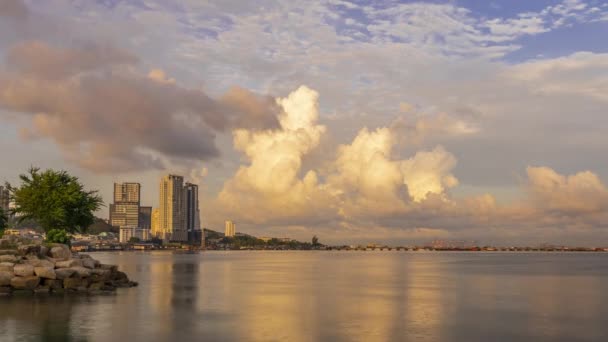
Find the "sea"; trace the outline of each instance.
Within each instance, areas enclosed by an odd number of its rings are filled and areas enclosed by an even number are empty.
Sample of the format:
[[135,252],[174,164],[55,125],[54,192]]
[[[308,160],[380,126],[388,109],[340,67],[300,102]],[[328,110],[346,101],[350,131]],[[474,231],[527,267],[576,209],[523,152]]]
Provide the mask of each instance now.
[[443,252],[394,251],[207,251],[197,254],[175,254],[163,251],[90,253],[97,260],[117,265],[140,285],[134,288],[122,289],[111,295],[27,296],[0,297],[0,341],[367,341],[608,341],[608,253],[544,252]]

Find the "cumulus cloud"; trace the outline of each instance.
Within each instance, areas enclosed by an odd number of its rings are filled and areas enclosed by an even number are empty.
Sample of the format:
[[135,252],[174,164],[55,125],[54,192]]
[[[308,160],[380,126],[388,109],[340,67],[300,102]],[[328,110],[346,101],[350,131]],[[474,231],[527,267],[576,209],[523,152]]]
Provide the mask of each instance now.
[[452,172],[457,162],[456,157],[440,146],[427,150],[418,151],[408,158],[401,158],[395,149],[400,146],[394,130],[386,127],[361,129],[350,143],[338,146],[334,157],[321,169],[303,169],[303,158],[317,148],[326,128],[318,123],[318,94],[309,88],[302,86],[285,98],[276,100],[282,110],[279,116],[280,127],[264,131],[234,130],[234,146],[245,155],[245,161],[233,177],[226,182],[215,204],[223,216],[234,218],[244,225],[251,224],[274,227],[283,227],[293,234],[309,234],[313,231],[320,231],[345,239],[380,237],[421,240],[436,238],[490,239],[498,235],[509,241],[545,241],[558,231],[563,235],[580,236],[588,233],[603,218],[608,200],[608,190],[595,174],[588,171],[565,177],[546,167],[527,169],[526,198],[502,205],[490,194],[454,197],[449,190],[458,186],[459,182]]
[[152,167],[162,168],[168,163],[208,160],[219,155],[214,139],[216,134],[232,127],[271,127],[275,121],[273,105],[268,105],[268,101],[243,89],[232,91],[220,100],[212,99],[200,90],[182,87],[166,76],[162,70],[153,70],[147,75],[140,75],[136,69],[137,58],[129,53],[115,47],[92,44],[64,47],[51,45],[41,41],[27,41],[14,46],[7,54],[6,71],[0,74],[0,106],[12,111],[26,114],[32,125],[23,127],[22,136],[29,138],[48,138],[54,140],[71,160],[92,171],[127,171]]
[[325,127],[318,124],[318,93],[308,87],[302,86],[285,98],[281,98],[276,101],[282,110],[279,118],[280,128],[271,130],[257,131],[239,129],[234,131],[234,144],[236,149],[242,151],[248,160],[250,165],[241,166],[232,179],[227,181],[218,198],[222,207],[245,220],[260,222],[297,217],[301,217],[322,208],[324,204],[319,201],[322,196],[319,186],[317,173],[311,169],[301,178],[302,157],[319,145],[320,137],[325,131]]
[[320,220],[341,220],[360,215],[379,215],[406,210],[410,203],[423,201],[430,195],[444,196],[445,191],[458,183],[457,179],[450,173],[456,162],[455,158],[440,146],[430,151],[421,151],[408,159],[396,159],[392,150],[398,141],[389,128],[379,128],[374,131],[365,128],[361,130],[350,144],[339,146],[334,160],[328,161],[329,166],[321,170],[302,170],[303,158],[317,148],[326,128],[318,123],[318,93],[303,85],[285,98],[276,100],[283,110],[279,117],[280,128],[266,131],[236,130],[234,134],[235,149],[242,151],[248,160],[248,165],[241,166],[232,179],[228,180],[219,195],[221,205],[230,209],[234,215],[240,215],[242,219],[258,222],[281,220],[285,218],[308,220],[311,215]]
[[527,189],[537,206],[544,209],[561,212],[562,214],[575,215],[580,215],[588,213],[596,213],[604,211],[608,208],[608,190],[596,174],[589,171],[580,172],[573,175],[564,176],[547,167],[527,167],[528,180]]

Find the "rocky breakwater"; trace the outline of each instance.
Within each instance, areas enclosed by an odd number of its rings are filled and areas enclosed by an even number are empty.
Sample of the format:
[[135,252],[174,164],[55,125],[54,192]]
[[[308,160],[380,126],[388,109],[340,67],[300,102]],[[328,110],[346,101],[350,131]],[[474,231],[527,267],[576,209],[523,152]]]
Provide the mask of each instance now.
[[0,249],[0,295],[21,294],[35,294],[94,293],[107,293],[115,291],[119,287],[130,287],[137,286],[136,282],[130,281],[124,272],[118,271],[117,266],[113,265],[102,264],[88,255],[84,254],[72,254],[68,246],[59,244],[44,245],[36,244],[32,245],[22,245],[12,249]]

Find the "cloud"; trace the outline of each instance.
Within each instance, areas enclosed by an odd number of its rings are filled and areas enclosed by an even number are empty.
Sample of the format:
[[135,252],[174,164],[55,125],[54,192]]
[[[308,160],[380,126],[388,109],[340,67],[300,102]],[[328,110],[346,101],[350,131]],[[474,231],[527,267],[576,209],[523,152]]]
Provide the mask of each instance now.
[[459,181],[452,173],[457,163],[456,157],[440,146],[427,150],[418,151],[408,158],[401,158],[395,149],[400,146],[394,131],[386,127],[361,129],[350,143],[338,146],[334,158],[326,161],[325,166],[317,169],[303,169],[303,159],[318,148],[323,134],[329,134],[324,126],[317,124],[318,110],[318,93],[302,86],[285,98],[276,100],[283,110],[279,116],[280,128],[264,131],[234,130],[234,146],[245,155],[246,162],[225,184],[216,202],[211,206],[220,216],[233,218],[245,227],[249,225],[266,226],[271,233],[282,227],[299,227],[293,234],[325,233],[340,241],[374,237],[378,240],[399,238],[420,241],[436,238],[494,239],[498,236],[507,241],[546,241],[555,233],[581,239],[595,229],[606,216],[608,201],[608,191],[597,175],[587,171],[564,177],[548,167],[527,168],[526,196],[520,200],[501,204],[490,194],[454,197],[449,190],[458,187]]
[[244,89],[230,92],[220,100],[212,99],[200,90],[185,88],[168,79],[162,70],[153,70],[146,77],[135,70],[137,58],[120,49],[90,43],[82,46],[58,47],[39,41],[21,42],[7,53],[7,71],[0,75],[0,106],[15,112],[26,114],[25,118],[31,118],[32,127],[23,127],[22,136],[30,138],[51,138],[61,147],[67,158],[85,168],[95,171],[127,171],[150,168],[163,168],[172,163],[197,162],[216,157],[220,154],[214,142],[216,134],[232,127],[250,127],[263,128],[273,124],[274,106]]
[[456,162],[455,158],[441,147],[428,151],[419,152],[411,158],[400,160],[393,157],[392,148],[398,141],[389,128],[379,128],[374,131],[363,128],[350,144],[338,146],[335,159],[328,162],[327,170],[302,170],[303,158],[317,148],[326,128],[317,124],[318,112],[318,93],[304,85],[285,98],[276,100],[283,110],[279,117],[281,128],[267,131],[234,130],[234,144],[236,149],[243,152],[249,165],[241,166],[234,176],[226,182],[219,196],[219,203],[234,215],[241,216],[241,220],[258,222],[282,220],[286,218],[307,220],[311,213],[320,220],[338,220],[359,215],[360,211],[370,215],[404,210],[409,203],[424,201],[429,194],[444,195],[446,190],[456,185],[458,181],[450,172]]
[[27,7],[22,0],[3,0],[0,4],[0,17],[5,17],[10,18],[16,20],[23,20],[27,17],[29,12]]
[[547,167],[527,167],[528,180],[527,189],[535,203],[540,208],[558,212],[569,215],[582,215],[590,213],[598,213],[604,211],[608,208],[608,190],[596,174],[589,171],[580,172],[573,175],[566,176],[562,175]]
[[311,170],[301,177],[302,158],[318,145],[326,127],[318,124],[318,93],[308,87],[302,86],[285,98],[276,99],[276,103],[283,109],[278,118],[281,128],[259,131],[240,129],[234,130],[234,144],[236,149],[242,151],[250,164],[241,166],[233,177],[227,181],[218,196],[220,206],[226,211],[230,212],[231,217],[237,216],[239,220],[259,222],[283,220],[306,216],[311,212],[322,213],[325,203],[316,172]]

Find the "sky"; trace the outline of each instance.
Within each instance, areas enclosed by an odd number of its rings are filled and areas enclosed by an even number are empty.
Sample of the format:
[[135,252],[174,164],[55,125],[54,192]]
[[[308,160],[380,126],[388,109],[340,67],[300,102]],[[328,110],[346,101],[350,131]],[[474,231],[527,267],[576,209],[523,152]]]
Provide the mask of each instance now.
[[[0,180],[14,182],[31,166],[66,170],[78,176],[89,189],[98,189],[107,203],[112,197],[113,182],[141,182],[143,204],[158,206],[158,180],[166,173],[179,174],[200,186],[201,224],[222,231],[224,219],[237,222],[237,230],[259,236],[289,237],[306,240],[317,234],[321,242],[410,244],[438,239],[476,240],[481,243],[506,245],[546,243],[608,247],[608,164],[605,152],[608,146],[608,1],[591,0],[535,1],[357,1],[335,0],[318,1],[78,0],[3,0],[0,6]],[[97,214],[107,218],[107,206]]]

